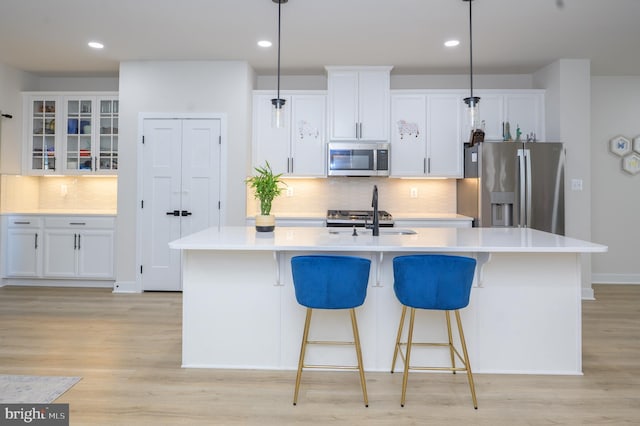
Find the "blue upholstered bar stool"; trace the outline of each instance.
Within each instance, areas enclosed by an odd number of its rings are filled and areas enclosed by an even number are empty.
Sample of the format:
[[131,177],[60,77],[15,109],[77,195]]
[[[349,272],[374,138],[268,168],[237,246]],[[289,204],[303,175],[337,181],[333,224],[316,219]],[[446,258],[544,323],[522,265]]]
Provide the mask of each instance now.
[[[368,401],[359,336],[355,312],[355,308],[363,304],[366,296],[371,260],[362,258],[349,256],[311,256],[294,256],[291,261],[293,279],[296,298],[299,304],[306,307],[306,317],[297,372],[293,404],[296,406],[303,368],[333,368],[358,370],[364,399],[365,406],[368,406]],[[318,341],[309,341],[309,331],[313,309],[349,309],[350,312],[354,342]],[[316,365],[305,365],[304,360],[308,344],[333,345],[355,345],[357,361],[357,366]]]
[[[404,370],[401,401],[401,407],[405,404],[408,370],[426,370],[449,371],[466,371],[474,407],[477,409],[477,402],[471,369],[459,311],[468,305],[476,263],[475,259],[466,257],[442,255],[409,255],[396,257],[393,262],[394,278],[394,290],[397,298],[403,306],[396,341],[391,371],[393,373],[399,352],[404,362]],[[415,309],[440,310],[445,312],[448,335],[448,343],[413,342]],[[451,360],[451,367],[437,367],[411,366],[410,361],[412,346],[431,346],[448,347]],[[459,353],[453,342],[451,327],[450,311],[454,311],[457,323],[458,333],[463,355]],[[410,319],[406,342],[401,342],[407,309],[410,308]],[[456,357],[461,361],[462,365],[456,368]],[[406,355],[402,351],[402,346],[406,346]]]

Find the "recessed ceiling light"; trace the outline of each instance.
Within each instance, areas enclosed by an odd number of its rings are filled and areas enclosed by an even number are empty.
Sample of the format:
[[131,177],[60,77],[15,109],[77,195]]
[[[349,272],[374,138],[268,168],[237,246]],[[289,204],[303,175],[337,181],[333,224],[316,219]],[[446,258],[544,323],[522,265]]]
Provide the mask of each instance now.
[[267,40],[261,40],[256,44],[261,47],[271,47],[273,43]]
[[458,40],[448,40],[443,44],[447,47],[454,47],[459,45],[460,43],[460,41]]
[[95,49],[100,49],[104,48],[104,45],[101,43],[96,41],[92,41],[88,43],[88,46]]

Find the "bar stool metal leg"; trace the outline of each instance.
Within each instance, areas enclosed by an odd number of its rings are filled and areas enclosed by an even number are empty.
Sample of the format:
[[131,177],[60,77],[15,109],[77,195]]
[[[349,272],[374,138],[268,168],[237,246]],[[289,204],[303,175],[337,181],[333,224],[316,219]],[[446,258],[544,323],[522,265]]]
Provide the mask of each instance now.
[[455,356],[453,342],[451,327],[450,312],[451,311],[445,311],[446,323],[447,324],[448,340],[450,355],[453,370],[453,374],[456,374],[455,367]]
[[410,357],[412,345],[413,333],[414,324],[415,316],[415,309],[411,307],[409,326],[408,336],[406,350],[402,390],[401,403],[401,407],[404,407],[406,396],[406,389],[408,378],[408,374],[410,362]]
[[398,352],[402,358],[402,353],[400,347],[401,343],[400,342],[404,325],[407,307],[403,306],[397,335],[395,347],[391,369],[391,373],[393,373],[395,368]]
[[467,348],[461,321],[460,314],[458,310],[456,310],[455,313],[459,334],[460,339],[464,357],[464,361],[467,373],[469,384],[473,402],[474,408],[477,409],[478,407],[473,378],[472,372],[470,364],[469,359]]
[[293,405],[296,405],[298,397],[300,384],[304,362],[305,355],[309,332],[312,313],[312,308],[307,308],[306,316],[303,335],[297,373],[294,394]]
[[368,399],[363,365],[361,348],[360,344],[359,333],[356,318],[355,309],[351,308],[350,313],[351,319],[357,358],[358,367],[361,384],[365,406],[368,407]]

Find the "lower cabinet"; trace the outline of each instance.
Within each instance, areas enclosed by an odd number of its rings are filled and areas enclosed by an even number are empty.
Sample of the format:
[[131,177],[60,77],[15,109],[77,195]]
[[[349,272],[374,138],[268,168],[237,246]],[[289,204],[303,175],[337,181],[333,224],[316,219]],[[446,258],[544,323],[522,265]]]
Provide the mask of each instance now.
[[42,219],[37,217],[23,216],[11,216],[6,219],[3,232],[6,237],[6,252],[5,265],[5,275],[13,277],[37,277],[41,276],[41,261]]
[[7,238],[7,252],[5,275],[9,278],[88,279],[109,280],[114,278],[114,257],[115,219],[111,217],[63,216],[49,216],[33,217],[10,217],[6,220]]

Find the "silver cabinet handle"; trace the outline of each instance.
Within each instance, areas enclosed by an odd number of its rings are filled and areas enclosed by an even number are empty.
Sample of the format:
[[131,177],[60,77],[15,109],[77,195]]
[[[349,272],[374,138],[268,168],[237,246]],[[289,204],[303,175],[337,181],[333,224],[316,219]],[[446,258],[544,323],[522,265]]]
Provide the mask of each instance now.
[[37,251],[38,247],[38,235],[39,234],[35,233],[34,243],[34,247]]
[[74,233],[74,250],[77,250],[77,234]]
[[363,137],[362,126],[362,122],[360,122],[359,125],[359,138],[362,139]]
[[82,226],[86,225],[86,222],[70,222],[69,225],[78,226]]
[[14,224],[17,225],[28,225],[32,223],[29,221],[14,221]]
[[78,234],[78,242],[77,247],[79,251],[81,248],[81,234]]

